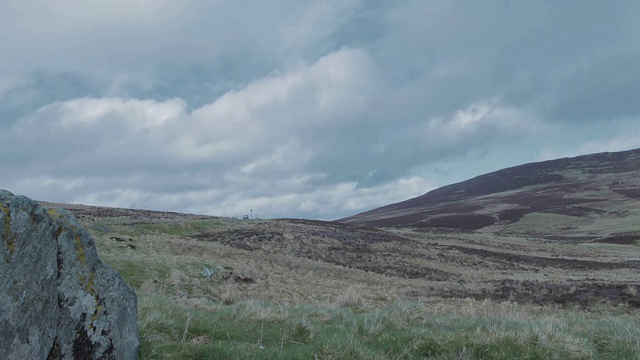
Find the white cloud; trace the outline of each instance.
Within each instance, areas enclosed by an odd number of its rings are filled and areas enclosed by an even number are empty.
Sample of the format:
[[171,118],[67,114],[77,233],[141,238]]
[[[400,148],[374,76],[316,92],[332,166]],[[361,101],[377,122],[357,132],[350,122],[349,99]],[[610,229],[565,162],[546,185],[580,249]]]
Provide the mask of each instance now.
[[467,142],[485,138],[508,140],[526,134],[538,132],[542,125],[524,110],[502,104],[499,99],[495,99],[482,100],[472,104],[466,108],[455,112],[452,116],[447,117],[439,116],[431,119],[421,126],[420,134],[429,147],[439,148],[453,146],[458,146]]
[[[117,207],[171,210],[202,214],[234,216],[248,213],[251,209],[262,217],[306,217],[330,220],[423,194],[435,188],[435,184],[421,177],[401,178],[375,186],[360,188],[356,182],[346,182],[315,187],[311,182],[317,177],[302,175],[294,175],[277,180],[284,183],[278,189],[265,189],[273,183],[267,182],[261,184],[260,179],[253,179],[253,184],[242,181],[228,181],[217,187],[209,187],[197,190],[181,190],[173,192],[157,192],[134,186],[127,187],[126,184],[139,185],[143,182],[152,181],[149,177],[132,175],[111,183],[110,186],[101,186],[105,181],[95,177],[72,178],[68,177],[51,177],[45,176],[17,181],[10,186],[15,193],[26,194],[40,200],[59,201]],[[254,187],[261,188],[259,192],[252,192]]]
[[[117,98],[85,98],[53,103],[20,120],[0,137],[15,151],[32,157],[18,166],[33,175],[29,179],[8,179],[12,188],[41,199],[62,200],[125,207],[145,207],[219,213],[221,208],[236,211],[245,206],[259,207],[269,203],[269,212],[279,215],[297,213],[329,215],[337,211],[352,210],[387,199],[394,192],[387,188],[382,198],[376,188],[358,189],[354,183],[317,186],[327,176],[308,167],[319,150],[308,145],[309,136],[314,137],[314,128],[343,124],[364,111],[375,96],[373,66],[365,51],[344,48],[327,55],[310,65],[301,64],[286,72],[272,74],[241,89],[228,92],[211,103],[189,112],[183,99],[174,99],[163,101]],[[94,171],[101,173],[75,180],[68,172],[86,173]],[[175,168],[181,169],[183,180],[173,179]],[[416,187],[402,188],[402,195]],[[405,184],[416,184],[414,179]]]
[[311,150],[307,149],[301,144],[299,140],[290,139],[285,142],[275,146],[271,152],[266,154],[256,154],[249,163],[241,167],[242,173],[252,177],[259,176],[264,179],[275,175],[279,175],[283,173],[290,173],[300,169],[308,162],[313,154]]
[[119,126],[113,121],[118,121],[126,132],[138,132],[144,130],[151,130],[163,127],[168,123],[176,121],[185,115],[185,104],[183,100],[177,99],[160,102],[145,100],[114,98],[95,99],[85,98],[63,102],[47,106],[37,111],[46,114],[57,113],[59,121],[58,125],[63,128],[72,128],[85,125],[92,126],[102,122],[108,122],[113,126]]
[[433,183],[423,178],[417,177],[401,178],[377,186],[365,187],[358,187],[357,183],[347,182],[323,186],[311,186],[303,179],[293,178],[288,182],[289,192],[277,192],[262,196],[252,196],[248,194],[244,196],[237,191],[217,201],[215,205],[203,200],[189,208],[190,212],[220,214],[224,212],[227,216],[247,213],[252,209],[263,217],[277,217],[290,216],[295,213],[297,217],[310,217],[330,220],[355,213],[420,195],[436,187]]
[[225,161],[229,159],[241,160],[267,153],[273,148],[277,148],[290,137],[296,142],[296,129],[350,120],[350,116],[362,111],[370,100],[369,79],[370,66],[366,53],[359,50],[345,48],[320,58],[316,63],[308,66],[301,65],[285,73],[276,73],[257,81],[238,91],[231,91],[211,103],[187,114],[185,101],[178,99],[162,101],[114,98],[83,98],[56,103],[43,107],[32,116],[19,121],[8,136],[19,147],[27,136],[47,144],[64,143],[65,147],[58,147],[61,156],[77,153],[78,148],[73,145],[78,141],[85,146],[82,156],[90,156],[99,162],[101,156],[143,154],[150,157],[184,161]]
[[188,158],[210,159],[214,157],[235,157],[239,154],[255,154],[264,153],[265,147],[269,148],[279,144],[282,140],[281,134],[296,137],[297,130],[320,125],[326,126],[343,121],[347,121],[353,116],[366,109],[366,104],[372,100],[372,66],[365,52],[354,49],[345,48],[320,58],[316,63],[310,66],[299,66],[285,73],[272,75],[267,78],[252,83],[242,90],[229,92],[214,102],[194,111],[185,123],[186,129],[181,133],[174,150],[182,156]]

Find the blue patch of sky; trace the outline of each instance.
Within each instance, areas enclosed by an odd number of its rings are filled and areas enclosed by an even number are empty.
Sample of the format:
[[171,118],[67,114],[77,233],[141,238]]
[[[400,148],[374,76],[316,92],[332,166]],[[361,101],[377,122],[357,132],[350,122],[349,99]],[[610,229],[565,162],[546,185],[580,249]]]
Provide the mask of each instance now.
[[83,97],[99,96],[101,93],[102,84],[81,75],[65,72],[66,73],[51,74],[43,72],[36,72],[30,76],[20,85],[11,89],[2,96],[2,101],[0,101],[0,129],[5,129],[9,127],[19,119],[50,103]]

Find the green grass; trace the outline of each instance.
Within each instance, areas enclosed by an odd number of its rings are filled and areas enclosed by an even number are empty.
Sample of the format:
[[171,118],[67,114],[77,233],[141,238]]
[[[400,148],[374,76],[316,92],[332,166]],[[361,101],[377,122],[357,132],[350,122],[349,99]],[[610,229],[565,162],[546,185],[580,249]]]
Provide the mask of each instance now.
[[229,226],[227,222],[221,220],[209,219],[182,221],[160,220],[146,220],[143,222],[136,219],[113,219],[107,218],[105,219],[98,219],[90,223],[88,227],[93,234],[100,235],[117,233],[121,235],[133,237],[137,236],[148,235],[185,236],[198,234],[209,231],[225,229]]
[[[610,316],[553,309],[529,309],[513,304],[469,301],[465,311],[458,313],[441,313],[431,311],[427,303],[399,301],[387,307],[362,313],[351,308],[326,304],[287,306],[252,300],[244,301],[227,306],[212,302],[199,304],[209,309],[196,309],[186,300],[182,302],[152,294],[141,294],[139,301],[139,312],[142,344],[141,359],[329,359],[574,359],[637,359],[640,352],[640,323],[637,317],[622,314]],[[207,343],[193,344],[195,338]]]
[[185,236],[198,234],[210,230],[223,228],[226,226],[223,222],[215,220],[200,220],[196,221],[190,221],[175,223],[167,222],[151,223],[131,225],[130,233],[134,235],[153,234],[159,234],[177,236]]
[[522,232],[531,231],[538,231],[541,229],[550,232],[562,231],[564,229],[574,227],[578,227],[589,222],[582,218],[564,215],[548,213],[541,213],[535,212],[524,215],[522,219],[515,223],[504,227],[508,231]]

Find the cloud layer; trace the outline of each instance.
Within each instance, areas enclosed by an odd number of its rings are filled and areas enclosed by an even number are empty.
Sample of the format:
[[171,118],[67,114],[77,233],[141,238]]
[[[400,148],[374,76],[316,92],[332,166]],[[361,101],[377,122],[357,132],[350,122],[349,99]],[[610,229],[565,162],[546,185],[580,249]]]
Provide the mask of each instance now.
[[640,15],[640,7],[629,1],[611,4],[438,1],[401,1],[394,4],[358,1],[303,1],[283,0],[271,2],[151,1],[118,0],[13,2],[0,1],[0,66],[0,127],[1,187],[42,200],[192,212],[232,216],[252,210],[264,217],[336,218],[419,195],[438,186],[505,166],[579,152],[610,151],[640,146],[640,135],[636,129],[640,110],[634,96],[640,89],[638,36],[640,31],[633,14]]

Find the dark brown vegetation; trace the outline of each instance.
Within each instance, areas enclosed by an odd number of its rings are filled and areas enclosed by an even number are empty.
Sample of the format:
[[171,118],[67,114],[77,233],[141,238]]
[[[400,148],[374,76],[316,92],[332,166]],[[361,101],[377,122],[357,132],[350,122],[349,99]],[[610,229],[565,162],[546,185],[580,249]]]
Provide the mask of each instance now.
[[[623,236],[597,240],[604,243],[628,244],[615,250],[635,256],[599,256],[597,249],[581,249],[577,243],[564,241],[545,243],[517,238],[499,239],[486,238],[472,232],[454,233],[392,232],[379,229],[313,221],[287,220],[274,220],[254,223],[244,223],[247,227],[196,234],[191,237],[201,241],[214,242],[246,251],[303,258],[383,275],[392,278],[420,280],[411,290],[405,290],[405,296],[414,298],[440,296],[446,297],[504,300],[545,305],[554,304],[560,306],[587,306],[597,303],[621,304],[636,308],[640,307],[640,301],[635,290],[640,290],[640,266],[639,249],[633,242],[637,237]],[[617,276],[619,272],[627,273],[625,277]]]
[[[503,280],[492,284],[481,291],[480,298],[487,298],[498,301],[511,301],[523,304],[530,303],[542,305],[573,306],[577,305],[586,308],[595,303],[604,302],[614,306],[624,305],[633,308],[640,308],[640,298],[636,295],[640,289],[639,285],[628,285],[611,283],[583,282],[570,281],[566,282],[545,282],[537,280]],[[445,296],[450,297],[469,297],[466,293],[451,289]]]

